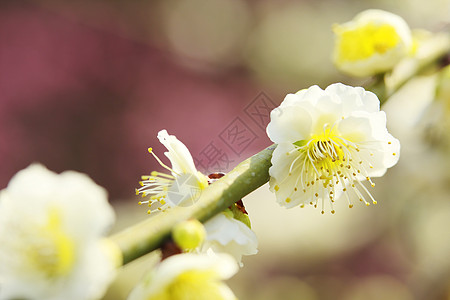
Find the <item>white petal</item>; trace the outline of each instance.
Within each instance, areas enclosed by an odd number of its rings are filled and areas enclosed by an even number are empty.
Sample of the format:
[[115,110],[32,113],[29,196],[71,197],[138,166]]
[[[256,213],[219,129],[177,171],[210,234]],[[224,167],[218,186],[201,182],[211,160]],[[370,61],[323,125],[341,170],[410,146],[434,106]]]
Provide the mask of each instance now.
[[159,265],[155,271],[155,275],[151,284],[156,289],[160,289],[170,282],[180,274],[186,271],[197,270],[213,270],[212,275],[219,279],[225,280],[233,276],[238,270],[237,262],[230,256],[226,254],[216,254],[212,255],[202,254],[194,254],[186,253],[184,254],[174,255],[167,258]]
[[195,203],[200,196],[203,190],[208,184],[207,177],[199,173],[195,174],[188,173],[177,176],[177,177],[168,190],[166,202],[168,203],[170,207],[180,206],[185,207],[189,206]]
[[269,170],[270,176],[275,178],[276,180],[281,181],[283,176],[284,177],[288,175],[289,168],[293,161],[298,157],[294,154],[287,154],[296,148],[292,143],[286,143],[284,142],[277,145],[277,146],[273,152],[271,160],[272,161],[272,165]]
[[205,227],[207,234],[206,240],[202,248],[202,251],[206,251],[211,248],[214,252],[227,253],[231,255],[240,263],[242,255],[252,255],[257,253],[257,238],[253,231],[246,225],[240,221],[228,216],[224,213],[220,213],[205,223]]
[[385,148],[383,152],[384,154],[383,164],[388,168],[392,167],[393,166],[398,162],[400,155],[400,143],[398,139],[394,138],[391,134],[387,133],[386,136],[386,140],[389,143],[385,143]]
[[171,163],[172,167],[176,174],[188,173],[195,174],[197,173],[193,159],[187,147],[173,135],[169,135],[166,130],[161,130],[158,134],[158,138],[160,141],[169,151],[164,153],[169,159]]
[[353,87],[345,85],[341,83],[336,83],[327,87],[325,90],[328,94],[333,95],[338,95],[340,101],[343,116],[348,116],[352,112],[356,110],[369,112],[370,113],[379,111],[380,106],[380,102],[375,94],[369,91],[365,91],[362,87]]
[[309,138],[311,131],[311,127],[312,121],[310,112],[299,106],[291,106],[282,108],[271,111],[271,121],[267,128],[267,133],[269,137],[274,143],[287,142],[293,143],[297,141]]
[[[303,191],[297,191],[296,197],[292,197],[297,179],[301,172],[295,172],[294,175],[289,176],[289,169],[292,163],[299,156],[295,152],[288,155],[286,154],[295,148],[291,143],[283,143],[282,144],[278,144],[272,155],[272,165],[269,169],[269,174],[271,178],[269,182],[271,191],[275,193],[279,204],[287,208],[296,206],[302,203],[300,197],[297,197],[297,195],[303,196]],[[287,198],[290,198],[290,201],[286,202]]]
[[[80,223],[77,227],[77,231],[81,236],[88,232],[93,235],[98,236],[104,235],[111,227],[115,220],[115,213],[108,201],[107,197],[107,193],[105,189],[95,184],[87,175],[72,171],[62,172],[59,178],[59,188],[61,192],[61,197],[59,201],[64,201],[64,207],[67,208],[64,219],[67,224],[73,224]],[[81,217],[84,222],[79,222]]]
[[338,131],[341,136],[350,141],[360,143],[368,140],[372,140],[372,136],[371,133],[373,128],[369,118],[361,116],[351,116],[342,120],[338,125]]
[[313,85],[307,89],[304,89],[296,93],[303,104],[303,102],[306,102],[310,104],[309,108],[310,107],[314,107],[316,104],[318,99],[325,94],[323,90],[318,86],[317,85]]
[[241,245],[250,244],[254,245],[256,249],[257,241],[256,236],[252,230],[246,225],[242,222],[226,215],[223,213],[221,213],[208,220],[204,225],[207,232],[207,240],[215,240],[221,244],[225,246],[230,242],[234,240],[237,243]]

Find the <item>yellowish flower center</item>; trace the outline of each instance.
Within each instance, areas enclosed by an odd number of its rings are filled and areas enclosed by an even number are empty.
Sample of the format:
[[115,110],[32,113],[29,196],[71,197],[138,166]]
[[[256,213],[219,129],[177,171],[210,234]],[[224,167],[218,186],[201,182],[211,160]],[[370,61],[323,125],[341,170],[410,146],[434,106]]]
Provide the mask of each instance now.
[[339,54],[338,60],[339,62],[363,60],[371,57],[376,54],[383,54],[397,46],[400,40],[400,38],[393,26],[386,24],[379,24],[369,23],[365,25],[352,30],[344,29],[338,26],[334,30],[339,38],[338,40]]
[[184,272],[176,277],[176,278],[157,295],[152,295],[148,300],[158,299],[159,300],[171,300],[175,299],[180,300],[205,300],[216,299],[218,300],[223,299],[222,292],[222,284],[211,270],[193,270]]
[[[152,148],[148,148],[149,153],[152,154],[157,161],[162,167],[171,172],[171,174],[167,174],[159,172],[153,171],[150,176],[141,176],[142,180],[138,183],[142,186],[135,190],[137,195],[141,194],[144,199],[149,196],[148,200],[140,201],[139,204],[147,204],[150,208],[147,212],[149,214],[155,211],[164,211],[168,208],[174,205],[174,203],[168,203],[167,200],[170,189],[174,183],[178,184],[177,189],[183,188],[184,190],[172,191],[172,196],[175,196],[176,200],[183,202],[183,200],[196,200],[199,196],[202,190],[208,186],[208,178],[199,172],[197,174],[183,173],[178,173],[163,163],[153,151]],[[176,181],[180,178],[184,179],[181,183]]]
[[336,162],[338,160],[343,157],[343,152],[335,141],[331,140],[320,140],[320,139],[310,144],[308,148],[308,154],[313,162],[318,163],[318,164],[327,159],[331,159],[332,162]]
[[75,248],[74,241],[63,231],[60,212],[54,208],[50,210],[47,224],[38,230],[37,236],[31,240],[27,249],[27,257],[30,265],[44,273],[49,278],[55,278],[67,275],[71,270],[74,264],[75,258]]
[[312,139],[301,149],[306,153],[306,157],[316,174],[318,179],[322,180],[325,188],[336,174],[340,174],[342,168],[350,166],[351,165],[347,163],[352,161],[351,156],[352,156],[351,152],[354,151],[359,152],[358,146],[336,135],[334,131],[330,129],[326,129],[322,134],[313,136]]
[[[317,201],[322,198],[322,212],[323,214],[324,199],[328,198],[332,207],[338,187],[342,188],[343,192],[347,191],[347,185],[355,193],[359,200],[369,205],[360,190],[361,189],[368,195],[375,205],[376,202],[368,190],[361,182],[362,177],[373,186],[375,186],[368,175],[366,168],[373,168],[371,164],[361,154],[361,147],[363,147],[367,154],[372,155],[369,148],[365,147],[360,143],[353,142],[339,135],[335,127],[325,124],[323,132],[314,135],[308,140],[302,140],[294,143],[295,148],[286,155],[296,155],[290,166],[288,175],[280,184],[288,180],[295,180],[294,189],[291,193],[285,200],[286,203],[291,203],[294,193],[305,193],[311,200],[310,204],[317,207]],[[277,191],[281,188],[277,185],[273,188]],[[348,196],[349,206],[353,206]],[[359,140],[355,134],[356,140]]]

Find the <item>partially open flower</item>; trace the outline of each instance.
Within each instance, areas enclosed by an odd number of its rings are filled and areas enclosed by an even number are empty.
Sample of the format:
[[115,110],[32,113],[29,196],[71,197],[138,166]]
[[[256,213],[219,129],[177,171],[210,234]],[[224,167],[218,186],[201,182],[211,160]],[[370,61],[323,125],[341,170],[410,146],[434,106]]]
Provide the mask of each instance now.
[[253,255],[258,252],[257,248],[258,242],[255,234],[248,225],[237,219],[233,216],[233,212],[228,209],[226,211],[218,214],[209,220],[204,224],[207,234],[205,242],[202,249],[204,251],[212,250],[216,253],[227,253],[233,256],[242,267],[242,255]]
[[192,254],[188,253],[175,255],[168,258],[163,261],[144,278],[144,279],[129,295],[128,300],[188,300],[192,299],[201,300],[233,300],[237,299],[227,285],[221,281],[227,279],[236,273],[238,269],[237,264],[231,256],[224,254],[217,255],[197,254]]
[[339,83],[331,85],[324,90],[316,86],[288,95],[279,107],[271,112],[271,121],[266,129],[271,140],[278,144],[272,156],[272,166],[269,170],[271,191],[275,191],[279,204],[288,208],[309,203],[315,206],[321,203],[323,214],[325,200],[329,200],[333,214],[333,203],[343,192],[347,197],[350,206],[354,206],[346,193],[351,192],[368,205],[366,197],[376,203],[369,191],[363,184],[364,180],[375,186],[370,177],[382,176],[388,168],[396,164],[399,158],[400,144],[386,129],[386,114],[379,110],[379,101],[376,95],[359,87],[351,87]]
[[11,180],[7,188],[0,192],[0,299],[45,299],[54,300],[67,299],[71,300],[99,299],[114,276],[116,267],[121,259],[116,245],[103,238],[114,220],[114,213],[107,201],[106,192],[85,175],[70,170],[59,175],[52,172],[40,165],[34,164],[16,174]]
[[170,160],[172,167],[165,165],[153,152],[151,147],[149,151],[161,165],[171,173],[169,174],[153,171],[150,176],[142,176],[142,181],[140,182],[141,188],[136,189],[136,195],[141,194],[143,198],[148,197],[149,200],[141,201],[140,204],[146,203],[150,208],[148,213],[158,210],[164,211],[168,208],[176,206],[187,206],[192,205],[199,196],[202,190],[208,186],[208,177],[197,171],[192,157],[187,147],[174,136],[168,134],[166,130],[161,130],[158,134],[158,139],[169,151],[164,153]]
[[410,30],[406,22],[400,17],[394,14],[380,10],[371,9],[362,12],[355,17],[352,21],[342,24],[338,24],[334,25],[333,30],[335,34],[335,44],[333,58],[335,64],[338,69],[350,75],[361,77],[373,75],[391,70],[395,65],[411,51],[412,45],[412,38]]

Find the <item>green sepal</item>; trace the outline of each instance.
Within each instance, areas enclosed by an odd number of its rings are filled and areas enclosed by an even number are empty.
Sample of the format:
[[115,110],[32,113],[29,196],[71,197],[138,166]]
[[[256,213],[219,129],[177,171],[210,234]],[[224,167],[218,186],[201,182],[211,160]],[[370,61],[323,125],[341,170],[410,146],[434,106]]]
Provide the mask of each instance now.
[[306,140],[301,140],[297,141],[293,143],[295,146],[302,147],[305,145],[306,145]]
[[249,218],[247,214],[243,213],[236,205],[237,204],[233,204],[232,206],[231,204],[231,209],[226,209],[233,213],[233,218],[239,221],[240,221],[246,225],[251,229],[251,223]]

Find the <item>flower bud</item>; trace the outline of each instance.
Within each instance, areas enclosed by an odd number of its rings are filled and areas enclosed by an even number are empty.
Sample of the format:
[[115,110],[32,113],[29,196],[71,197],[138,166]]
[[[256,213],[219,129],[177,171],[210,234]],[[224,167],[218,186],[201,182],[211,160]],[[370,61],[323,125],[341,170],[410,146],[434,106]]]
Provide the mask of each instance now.
[[196,248],[202,244],[205,238],[206,234],[205,228],[202,223],[195,219],[190,219],[192,220],[185,221],[177,224],[174,228],[172,232],[172,237],[175,242],[182,250],[187,251],[192,250]]

